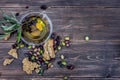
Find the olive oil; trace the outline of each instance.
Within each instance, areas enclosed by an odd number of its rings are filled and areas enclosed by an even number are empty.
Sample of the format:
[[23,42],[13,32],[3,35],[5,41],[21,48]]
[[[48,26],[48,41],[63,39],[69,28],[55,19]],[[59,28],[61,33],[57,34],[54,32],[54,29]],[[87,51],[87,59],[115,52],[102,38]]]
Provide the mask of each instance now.
[[22,37],[28,42],[30,42],[36,44],[43,42],[45,39],[46,41],[46,39],[48,36],[50,32],[49,29],[49,25],[47,21],[48,20],[43,19],[39,16],[28,16],[30,17],[26,17],[22,22]]

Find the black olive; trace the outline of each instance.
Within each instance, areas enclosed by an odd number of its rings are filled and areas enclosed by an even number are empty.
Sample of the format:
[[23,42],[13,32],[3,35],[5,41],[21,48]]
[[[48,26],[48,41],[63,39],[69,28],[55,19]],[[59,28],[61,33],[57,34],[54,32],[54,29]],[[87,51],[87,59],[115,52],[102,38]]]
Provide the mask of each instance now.
[[72,70],[75,68],[74,65],[70,64],[66,66],[67,69]]
[[42,44],[41,46],[40,44],[39,48],[43,50],[44,49]]
[[56,38],[56,34],[54,33],[52,33],[51,38],[54,39]]
[[62,64],[62,61],[58,61],[57,64],[62,68],[66,67],[65,66],[65,65]]
[[57,41],[56,45],[59,46],[60,45],[60,41]]
[[46,10],[48,8],[47,5],[41,5],[41,7],[40,7],[42,10]]
[[61,37],[59,36],[57,36],[55,40],[58,41],[60,41]]
[[28,6],[24,7],[27,9],[30,7]]
[[19,16],[19,13],[16,13],[15,16]]
[[14,49],[19,45],[16,43],[14,43],[12,46],[13,50]]
[[54,50],[57,50],[57,45],[55,45],[53,46]]

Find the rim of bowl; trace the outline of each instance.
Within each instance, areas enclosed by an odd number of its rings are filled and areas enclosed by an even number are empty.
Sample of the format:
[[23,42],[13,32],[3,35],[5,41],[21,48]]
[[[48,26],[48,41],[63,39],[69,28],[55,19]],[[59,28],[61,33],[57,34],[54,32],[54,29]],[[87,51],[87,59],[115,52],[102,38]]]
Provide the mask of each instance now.
[[[21,17],[20,22],[21,22],[21,24],[25,17],[26,17],[31,14],[38,14],[43,15],[43,19],[45,17],[47,20],[50,26],[49,25],[50,31],[48,37],[42,42],[38,43],[38,44],[26,41],[21,35],[21,40],[22,40],[29,45],[37,45],[35,46],[40,45],[46,42],[46,40],[47,42],[50,37],[53,31],[53,27],[51,19],[48,17],[46,13],[40,12],[30,12],[28,13],[27,13]],[[21,25],[21,27],[22,27],[22,26]]]

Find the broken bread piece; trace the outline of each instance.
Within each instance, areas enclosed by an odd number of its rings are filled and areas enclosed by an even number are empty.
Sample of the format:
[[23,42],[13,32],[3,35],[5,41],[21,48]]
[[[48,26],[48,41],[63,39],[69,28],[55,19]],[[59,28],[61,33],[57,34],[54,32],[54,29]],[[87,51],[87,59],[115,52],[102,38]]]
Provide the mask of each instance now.
[[12,63],[14,59],[12,58],[13,59],[8,59],[8,58],[4,60],[3,65],[5,66]]
[[54,42],[54,40],[53,39],[49,39],[51,40],[47,40],[49,41],[45,43],[44,46],[44,52],[43,56],[45,60],[50,60],[51,58],[55,58],[55,52],[53,48]]
[[53,47],[54,43],[54,40],[52,39],[51,38],[48,42],[48,52],[51,58],[55,58],[55,52]]
[[16,49],[11,49],[8,53],[8,54],[17,59],[18,58],[18,54]]
[[24,71],[28,74],[32,74],[32,71],[40,67],[41,66],[37,64],[37,63],[29,61],[29,59],[28,58],[24,58],[22,62],[23,64],[23,71]]
[[44,52],[43,56],[45,60],[50,60],[50,56],[48,52],[48,43],[47,41],[44,45]]

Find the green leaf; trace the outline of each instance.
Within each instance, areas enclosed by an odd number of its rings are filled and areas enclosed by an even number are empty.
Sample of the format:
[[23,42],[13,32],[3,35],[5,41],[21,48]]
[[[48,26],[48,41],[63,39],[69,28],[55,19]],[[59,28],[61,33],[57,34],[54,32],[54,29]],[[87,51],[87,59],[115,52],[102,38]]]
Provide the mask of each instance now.
[[11,13],[12,17],[16,19],[17,20],[15,15],[12,11]]
[[0,39],[4,39],[6,36],[5,34],[0,34]]
[[18,20],[16,18],[8,16],[7,14],[3,14],[3,17],[5,20],[18,22]]
[[21,31],[22,33],[21,26],[18,32],[17,44],[18,42],[19,44],[21,37]]
[[6,21],[0,21],[0,24],[6,23]]
[[16,28],[16,24],[12,24],[14,25],[8,26],[1,25],[1,27],[4,31],[8,31],[13,30]]

